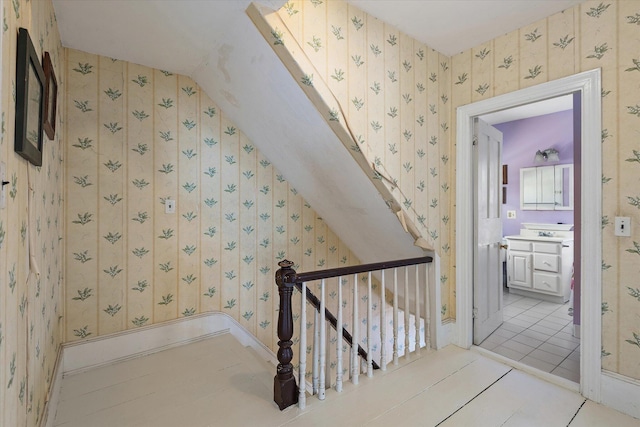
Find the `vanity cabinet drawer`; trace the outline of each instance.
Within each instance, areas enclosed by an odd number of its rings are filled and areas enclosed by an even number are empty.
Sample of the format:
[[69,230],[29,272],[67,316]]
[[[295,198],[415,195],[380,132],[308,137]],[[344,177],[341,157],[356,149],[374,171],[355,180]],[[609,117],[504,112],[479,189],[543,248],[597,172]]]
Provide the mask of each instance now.
[[562,244],[553,243],[539,242],[534,242],[533,247],[534,245],[534,251],[540,253],[561,254],[562,250]]
[[538,272],[535,272],[533,276],[533,288],[537,290],[552,293],[558,293],[560,289],[561,280],[559,275],[555,274],[551,274]]
[[534,255],[534,270],[542,270],[552,272],[559,272],[560,258],[558,255],[545,254],[536,252]]
[[530,241],[525,241],[519,240],[509,239],[509,248],[510,250],[519,251],[531,252],[533,249],[533,243]]

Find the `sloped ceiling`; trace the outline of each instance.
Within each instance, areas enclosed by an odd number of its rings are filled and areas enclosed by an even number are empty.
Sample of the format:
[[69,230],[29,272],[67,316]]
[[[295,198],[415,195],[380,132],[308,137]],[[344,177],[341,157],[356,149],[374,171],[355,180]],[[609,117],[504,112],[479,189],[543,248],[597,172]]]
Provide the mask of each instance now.
[[[402,228],[363,171],[356,167],[350,155],[281,63],[245,13],[250,0],[53,0],[63,46],[190,76],[194,79],[295,187],[359,258],[365,262],[420,256],[423,251],[413,246],[413,240]],[[579,1],[381,1],[349,0],[355,5],[391,23],[443,53],[457,52],[508,31],[514,25],[521,26],[574,4]],[[283,6],[286,0],[263,0],[256,2],[274,10]],[[482,28],[483,36],[475,36]],[[427,40],[425,34],[436,35]]]

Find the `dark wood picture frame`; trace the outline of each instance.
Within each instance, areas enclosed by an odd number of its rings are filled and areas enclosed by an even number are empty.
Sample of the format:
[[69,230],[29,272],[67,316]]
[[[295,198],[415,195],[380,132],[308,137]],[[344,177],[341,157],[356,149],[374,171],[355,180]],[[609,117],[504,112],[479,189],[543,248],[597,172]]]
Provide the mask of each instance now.
[[508,184],[508,165],[503,165],[502,168],[502,184],[504,185]]
[[502,204],[506,204],[507,202],[507,187],[502,187]]
[[49,140],[53,140],[55,135],[57,102],[57,93],[58,87],[56,78],[49,52],[45,52],[43,58],[43,68],[45,80],[43,127],[45,132]]
[[44,99],[44,73],[29,34],[25,28],[20,28],[18,34],[17,52],[16,81],[15,151],[36,166],[42,166],[43,127]]

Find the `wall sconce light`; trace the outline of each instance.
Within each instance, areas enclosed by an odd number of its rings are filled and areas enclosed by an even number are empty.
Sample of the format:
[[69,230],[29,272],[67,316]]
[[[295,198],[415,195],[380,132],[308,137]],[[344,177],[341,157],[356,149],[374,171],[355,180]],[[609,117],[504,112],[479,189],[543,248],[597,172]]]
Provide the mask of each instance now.
[[558,155],[558,151],[556,149],[552,148],[547,148],[549,149],[542,150],[538,150],[535,155],[535,159],[534,157],[535,162],[558,161],[560,160]]

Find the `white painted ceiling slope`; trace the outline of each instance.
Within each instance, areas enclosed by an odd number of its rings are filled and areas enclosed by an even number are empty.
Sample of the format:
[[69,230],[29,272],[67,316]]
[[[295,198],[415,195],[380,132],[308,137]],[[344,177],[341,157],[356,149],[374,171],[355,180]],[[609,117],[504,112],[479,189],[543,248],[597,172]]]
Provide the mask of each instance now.
[[[364,263],[422,255],[422,251],[413,246],[413,240],[402,228],[366,175],[356,165],[350,155],[287,71],[245,13],[250,0],[53,0],[63,46],[160,69],[191,76],[300,193]],[[389,22],[435,49],[448,54],[464,50],[508,31],[535,21],[572,5],[579,1],[517,1],[418,1],[348,0],[375,16],[382,16]],[[277,10],[286,0],[258,0],[260,4]],[[422,33],[415,28],[425,28]]]

